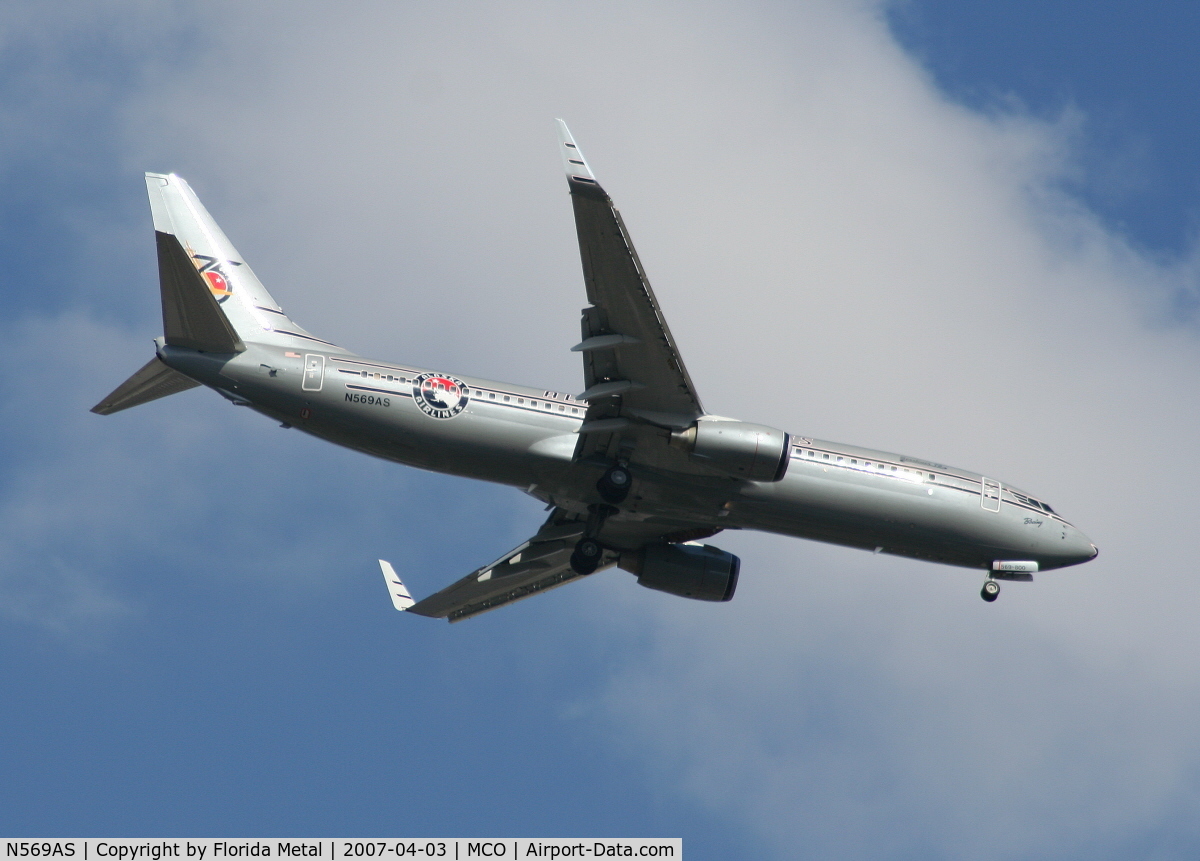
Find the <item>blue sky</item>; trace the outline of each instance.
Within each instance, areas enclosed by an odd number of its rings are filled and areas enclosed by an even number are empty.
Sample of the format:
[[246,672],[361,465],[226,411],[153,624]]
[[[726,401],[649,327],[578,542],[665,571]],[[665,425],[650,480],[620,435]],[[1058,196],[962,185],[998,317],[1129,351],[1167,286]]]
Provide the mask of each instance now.
[[[1191,512],[1200,335],[1195,325],[1194,11],[1173,3],[1123,13],[1082,3],[603,4],[566,12],[558,3],[361,4],[348,14],[305,3],[129,3],[13,3],[0,30],[0,243],[9,312],[0,325],[15,362],[3,383],[0,503],[0,832],[7,834],[206,835],[683,836],[688,858],[1185,858],[1200,848],[1200,695]],[[103,420],[86,410],[147,359],[159,326],[151,229],[140,172],[173,169],[186,177],[277,299],[308,329],[368,355],[573,391],[581,275],[551,120],[563,115],[624,214],[707,407],[802,433],[925,456],[998,475],[1049,500],[1097,541],[1103,555],[1086,569],[1012,586],[987,607],[974,574],[759,535],[722,535],[714,542],[745,559],[737,600],[714,608],[650,592],[616,571],[456,626],[396,615],[373,560],[388,557],[421,596],[509,549],[540,522],[539,506],[516,491],[408,470],[329,447],[195,390]]]
[[1152,251],[1180,253],[1195,239],[1200,176],[1194,156],[1200,143],[1200,124],[1195,100],[1182,97],[1195,70],[1194,39],[1200,25],[1200,9],[1189,3],[1165,3],[1148,10],[1124,3],[1025,2],[922,0],[890,4],[889,18],[900,41],[922,61],[949,95],[984,111],[1018,105],[1038,116],[1055,117],[1066,111],[1079,113],[1078,170],[1066,186],[1115,228]]

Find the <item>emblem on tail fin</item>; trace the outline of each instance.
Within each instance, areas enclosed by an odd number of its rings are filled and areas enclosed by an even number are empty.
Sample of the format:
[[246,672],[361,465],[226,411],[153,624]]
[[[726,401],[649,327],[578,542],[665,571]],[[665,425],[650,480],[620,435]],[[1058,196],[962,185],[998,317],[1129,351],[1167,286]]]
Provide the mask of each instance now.
[[232,283],[224,272],[218,259],[210,256],[195,254],[194,251],[191,255],[193,259],[203,264],[197,269],[205,279],[214,297],[219,304],[227,300],[233,291]]

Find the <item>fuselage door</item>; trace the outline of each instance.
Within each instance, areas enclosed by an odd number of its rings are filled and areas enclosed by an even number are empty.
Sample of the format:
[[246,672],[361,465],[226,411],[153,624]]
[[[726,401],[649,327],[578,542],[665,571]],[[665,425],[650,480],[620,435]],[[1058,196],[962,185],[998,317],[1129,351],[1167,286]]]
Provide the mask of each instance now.
[[323,384],[323,378],[325,359],[324,355],[312,354],[306,354],[301,390],[315,392],[321,391]]
[[981,505],[984,510],[996,512],[1000,511],[1001,493],[1001,486],[1000,482],[982,477],[982,484]]

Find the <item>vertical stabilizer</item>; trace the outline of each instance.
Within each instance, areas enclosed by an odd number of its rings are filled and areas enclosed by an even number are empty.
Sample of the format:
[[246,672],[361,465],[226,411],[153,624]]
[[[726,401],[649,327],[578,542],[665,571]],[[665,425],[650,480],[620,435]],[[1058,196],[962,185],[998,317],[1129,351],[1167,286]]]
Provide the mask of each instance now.
[[185,180],[174,174],[146,173],[146,184],[156,233],[173,235],[188,253],[195,267],[208,283],[215,297],[223,307],[232,299],[235,307],[259,323],[253,312],[259,309],[280,312],[280,308],[199,200]]
[[145,177],[157,241],[163,306],[164,333],[168,344],[213,352],[241,352],[246,340],[290,346],[337,346],[317,338],[294,324],[284,313],[187,184],[175,174],[147,173]]

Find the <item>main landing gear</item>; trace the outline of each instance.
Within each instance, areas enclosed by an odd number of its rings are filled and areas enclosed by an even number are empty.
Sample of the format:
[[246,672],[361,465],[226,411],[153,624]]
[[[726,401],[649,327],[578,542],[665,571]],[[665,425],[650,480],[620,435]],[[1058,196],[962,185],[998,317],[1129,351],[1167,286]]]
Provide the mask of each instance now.
[[603,548],[595,539],[585,536],[578,541],[569,561],[570,566],[577,574],[586,575],[593,573],[598,567],[603,556]]
[[577,574],[586,575],[593,573],[599,566],[604,556],[604,549],[595,536],[599,535],[607,517],[617,512],[617,508],[628,496],[632,483],[632,475],[625,463],[619,462],[608,468],[597,482],[596,487],[605,504],[596,504],[589,506],[589,517],[583,537],[577,542],[569,561],[570,566]]
[[604,548],[597,539],[608,517],[618,511],[614,506],[603,504],[594,504],[589,506],[589,514],[583,534],[575,546],[569,560],[570,567],[579,575],[587,575],[593,573],[599,567],[604,555]]
[[999,583],[989,577],[984,583],[981,592],[982,599],[987,602],[993,602],[998,598],[1000,591],[1000,587]]
[[632,476],[629,470],[625,466],[618,464],[609,468],[598,481],[596,487],[602,499],[612,505],[619,505],[628,495],[632,481]]

